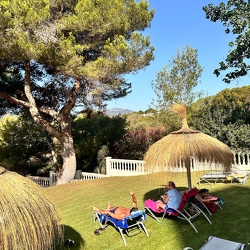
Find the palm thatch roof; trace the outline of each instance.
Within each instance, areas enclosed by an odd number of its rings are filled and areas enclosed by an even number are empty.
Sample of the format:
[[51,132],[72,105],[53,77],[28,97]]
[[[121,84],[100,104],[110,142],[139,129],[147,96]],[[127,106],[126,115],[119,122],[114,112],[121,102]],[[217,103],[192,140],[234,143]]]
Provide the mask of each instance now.
[[187,168],[188,180],[188,186],[191,186],[191,179],[190,170],[191,158],[194,157],[200,161],[205,161],[222,164],[223,168],[227,171],[231,168],[232,164],[234,161],[234,157],[232,152],[227,145],[214,138],[199,131],[191,129],[188,126],[186,118],[186,107],[183,105],[177,104],[172,107],[173,111],[177,112],[181,115],[182,119],[182,127],[180,130],[172,132],[168,135],[163,138],[152,145],[151,146],[146,153],[144,158],[145,162],[145,167],[152,172],[155,170],[159,171],[163,171],[170,168],[175,167],[179,167],[183,165]]
[[54,249],[56,245],[62,245],[63,241],[63,232],[64,234],[63,225],[59,225],[59,216],[56,208],[50,200],[42,188],[35,183],[17,173],[8,171],[2,167],[0,167],[0,242],[1,244],[0,249],[4,250],[15,249],[43,250]]

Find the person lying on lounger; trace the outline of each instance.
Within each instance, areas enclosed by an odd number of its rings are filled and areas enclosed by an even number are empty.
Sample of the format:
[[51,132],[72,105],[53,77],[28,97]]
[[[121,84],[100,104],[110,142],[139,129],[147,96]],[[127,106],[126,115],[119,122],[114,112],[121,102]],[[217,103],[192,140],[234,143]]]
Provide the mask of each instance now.
[[[211,212],[215,212],[216,210],[216,202],[221,202],[219,203],[224,204],[224,200],[220,198],[213,196],[210,194],[208,189],[204,188],[202,190],[201,188],[195,197],[197,200],[202,202]],[[197,205],[200,207],[203,207],[198,203]]]
[[130,194],[132,198],[132,208],[128,208],[121,206],[114,207],[109,205],[107,209],[100,209],[95,206],[93,208],[94,211],[99,213],[108,215],[118,220],[122,220],[124,218],[128,216],[133,212],[136,212],[138,209],[137,204],[137,200],[135,194],[132,192],[130,192]]
[[207,202],[209,201],[213,202],[221,200],[220,199],[220,198],[213,196],[210,194],[208,189],[204,188],[202,190],[201,188],[196,196],[197,198],[203,202]]

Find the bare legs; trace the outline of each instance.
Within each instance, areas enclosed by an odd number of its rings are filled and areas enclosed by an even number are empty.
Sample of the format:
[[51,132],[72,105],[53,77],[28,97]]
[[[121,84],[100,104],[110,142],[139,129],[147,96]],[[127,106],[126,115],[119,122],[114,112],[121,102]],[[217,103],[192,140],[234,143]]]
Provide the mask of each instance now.
[[[95,206],[93,206],[93,210],[96,212],[98,212],[102,214],[107,214],[107,210],[108,211],[115,209],[116,207],[110,205],[110,204],[109,202],[107,209],[100,209]],[[133,208],[137,208],[137,199],[134,193],[135,192],[130,192],[130,193],[132,200],[132,206]]]

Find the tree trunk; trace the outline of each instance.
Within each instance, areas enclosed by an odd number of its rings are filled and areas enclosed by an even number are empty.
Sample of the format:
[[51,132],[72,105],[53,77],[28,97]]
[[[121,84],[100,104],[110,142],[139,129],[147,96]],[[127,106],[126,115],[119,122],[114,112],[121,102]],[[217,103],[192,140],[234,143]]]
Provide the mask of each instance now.
[[[28,107],[31,115],[35,122],[44,129],[52,136],[56,137],[59,141],[61,145],[61,154],[63,161],[63,165],[58,178],[57,184],[64,184],[74,179],[75,174],[76,170],[76,159],[74,147],[73,142],[73,138],[71,132],[71,124],[72,120],[69,114],[75,104],[77,93],[80,87],[80,82],[75,83],[71,91],[69,100],[62,108],[58,113],[52,109],[43,109],[42,107],[38,108],[35,100],[32,94],[31,87],[30,73],[31,69],[29,61],[28,63],[27,61],[25,69],[25,83],[24,88],[26,97],[29,101]],[[40,112],[47,113],[45,114],[49,115],[58,122],[60,129],[55,126],[53,126],[51,122],[46,120],[41,116]]]
[[64,140],[62,144],[62,148],[61,155],[63,160],[63,164],[62,169],[60,172],[59,177],[57,181],[57,185],[67,183],[74,179],[75,174],[76,170],[76,159],[72,136],[65,136]]

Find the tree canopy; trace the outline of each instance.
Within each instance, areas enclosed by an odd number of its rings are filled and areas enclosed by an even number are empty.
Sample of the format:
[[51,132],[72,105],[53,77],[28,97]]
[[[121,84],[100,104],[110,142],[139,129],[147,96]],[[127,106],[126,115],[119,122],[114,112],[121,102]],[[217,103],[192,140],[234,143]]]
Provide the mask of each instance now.
[[156,80],[152,81],[152,85],[156,94],[157,98],[154,103],[158,110],[163,110],[169,107],[174,103],[182,103],[188,106],[193,102],[195,98],[199,96],[199,93],[194,93],[193,90],[197,85],[203,69],[200,65],[198,61],[198,50],[194,49],[187,45],[182,52],[179,48],[176,56],[173,56],[171,61],[169,61],[169,65],[166,66],[156,74]]
[[63,164],[59,183],[69,182],[74,177],[76,165],[71,129],[71,111],[79,104],[86,110],[92,109],[93,105],[100,109],[104,108],[103,103],[104,101],[125,96],[130,92],[131,83],[125,81],[125,75],[129,73],[135,73],[149,65],[153,57],[154,48],[151,46],[149,37],[144,37],[141,32],[149,27],[154,14],[153,10],[149,11],[148,0],[142,0],[138,2],[134,0],[80,0],[76,1],[46,0],[37,0],[15,1],[8,0],[0,2],[0,38],[1,42],[0,53],[0,93],[2,114],[8,108],[24,108],[28,110],[34,121],[53,137],[57,138],[61,145]]
[[233,34],[236,40],[229,42],[229,51],[224,61],[220,62],[220,67],[214,70],[215,75],[218,76],[220,75],[222,71],[227,72],[222,80],[227,83],[246,75],[250,68],[249,60],[250,56],[250,25],[249,27],[250,19],[249,15],[250,9],[250,2],[242,0],[230,0],[226,3],[222,2],[217,6],[210,4],[209,5],[202,7],[206,14],[206,18],[213,22],[221,21],[225,28],[225,34]]
[[190,119],[190,123],[194,128],[199,130],[218,139],[228,145],[232,150],[237,151],[239,150],[248,152],[250,145],[250,128],[249,130],[250,122],[250,117],[249,113],[250,107],[250,86],[246,86],[246,87],[230,89],[226,89],[220,92],[216,95],[199,100],[196,104],[192,105],[192,119]]

